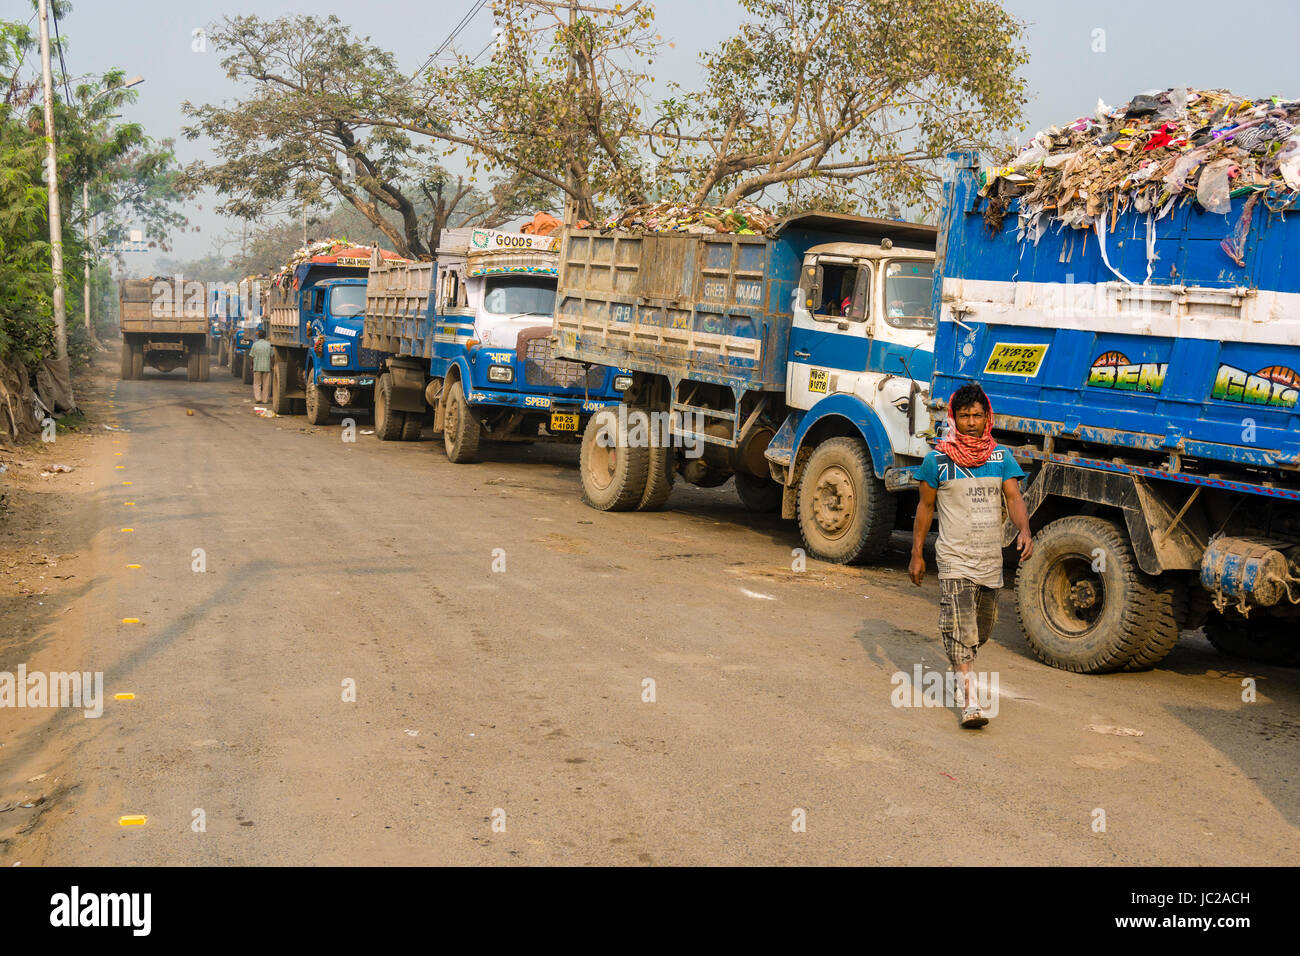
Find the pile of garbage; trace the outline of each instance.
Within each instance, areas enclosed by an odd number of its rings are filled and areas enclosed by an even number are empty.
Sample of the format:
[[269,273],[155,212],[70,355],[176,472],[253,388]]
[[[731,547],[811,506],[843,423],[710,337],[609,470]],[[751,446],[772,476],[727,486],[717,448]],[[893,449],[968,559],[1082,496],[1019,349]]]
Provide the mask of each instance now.
[[297,249],[292,253],[287,262],[272,278],[272,284],[276,289],[291,285],[294,272],[297,266],[318,256],[328,256],[340,249],[349,248],[354,245],[344,238],[329,238],[311,242]]
[[635,206],[605,221],[602,228],[645,233],[683,232],[693,234],[721,234],[761,235],[777,222],[777,218],[754,204],[741,204],[732,208],[666,201]]
[[1300,101],[1273,97],[1249,100],[1225,90],[1174,89],[1139,95],[1115,110],[1098,101],[1096,114],[1042,131],[1007,164],[981,172],[982,195],[989,198],[985,219],[992,228],[999,228],[1011,200],[1019,197],[1020,237],[1038,240],[1051,220],[1078,229],[1114,228],[1117,217],[1131,209],[1162,219],[1179,203],[1194,200],[1209,213],[1228,214],[1233,197],[1249,196],[1243,223],[1261,197],[1274,211],[1292,206],[1300,189]]

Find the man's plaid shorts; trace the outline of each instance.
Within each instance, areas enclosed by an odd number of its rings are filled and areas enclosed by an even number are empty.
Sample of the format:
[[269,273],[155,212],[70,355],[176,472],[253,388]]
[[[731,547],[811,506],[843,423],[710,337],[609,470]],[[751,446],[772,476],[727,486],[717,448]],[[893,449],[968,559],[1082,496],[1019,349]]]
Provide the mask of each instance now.
[[962,578],[940,579],[940,635],[948,658],[953,666],[974,661],[977,649],[989,639],[997,620],[999,589],[984,586]]

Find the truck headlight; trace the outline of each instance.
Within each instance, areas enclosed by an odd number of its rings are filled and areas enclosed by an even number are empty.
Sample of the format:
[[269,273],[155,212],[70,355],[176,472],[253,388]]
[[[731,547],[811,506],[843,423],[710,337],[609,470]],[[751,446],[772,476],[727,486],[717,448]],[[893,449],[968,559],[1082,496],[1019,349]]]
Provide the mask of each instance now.
[[613,389],[620,391],[624,391],[631,387],[632,383],[632,375],[616,375],[613,380]]
[[498,365],[493,365],[489,367],[488,376],[489,381],[500,383],[509,383],[513,381],[514,370],[510,366]]
[[331,354],[330,359],[331,365],[336,366],[346,366],[348,363],[348,356],[345,354]]

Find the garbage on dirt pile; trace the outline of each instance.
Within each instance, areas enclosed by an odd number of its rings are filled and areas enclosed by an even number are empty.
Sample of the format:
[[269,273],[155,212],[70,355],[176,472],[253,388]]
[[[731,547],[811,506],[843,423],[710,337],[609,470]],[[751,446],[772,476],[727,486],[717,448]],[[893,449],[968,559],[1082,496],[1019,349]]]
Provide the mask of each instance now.
[[684,232],[696,234],[711,234],[724,233],[750,235],[763,234],[779,220],[754,204],[741,204],[734,207],[722,207],[663,201],[654,204],[634,206],[604,222],[601,228],[638,232]]
[[[1257,201],[1262,200],[1272,212],[1293,206],[1300,183],[1300,100],[1246,99],[1224,90],[1174,89],[1136,96],[1126,105],[1114,109],[1098,101],[1096,114],[1039,132],[1030,143],[1004,165],[981,172],[981,194],[990,200],[984,217],[991,227],[999,227],[1012,199],[1019,197],[1019,237],[1037,242],[1052,220],[1077,229],[1114,228],[1117,218],[1131,208],[1160,221],[1178,204],[1194,201],[1210,213],[1227,214],[1233,197],[1249,196],[1240,223],[1244,234]],[[1232,235],[1222,245],[1229,256],[1240,258]]]

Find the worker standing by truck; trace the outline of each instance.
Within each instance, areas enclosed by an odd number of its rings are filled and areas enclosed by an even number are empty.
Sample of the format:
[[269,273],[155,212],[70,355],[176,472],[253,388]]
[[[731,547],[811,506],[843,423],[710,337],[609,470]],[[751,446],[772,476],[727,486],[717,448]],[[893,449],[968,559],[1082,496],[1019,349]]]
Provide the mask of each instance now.
[[1002,560],[1002,501],[1005,496],[1010,517],[1019,531],[1017,544],[1022,562],[1033,553],[1032,535],[1018,480],[1025,475],[1007,448],[996,443],[992,434],[993,417],[989,400],[978,384],[959,387],[949,402],[949,433],[925,458],[917,472],[919,500],[914,527],[909,576],[920,587],[925,573],[923,549],[938,503],[939,535],[935,550],[940,584],[940,635],[949,661],[957,673],[962,702],[961,727],[979,728],[989,721],[980,708],[972,666],[978,649],[988,640],[996,623],[998,594],[1003,584]]
[[272,367],[272,347],[267,339],[267,333],[264,328],[257,331],[257,339],[249,349],[249,358],[252,362],[253,374],[253,402],[265,402],[270,400],[270,375]]

